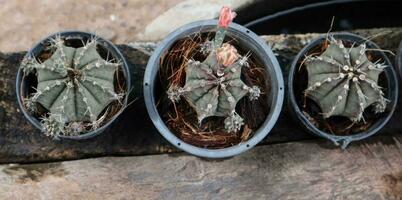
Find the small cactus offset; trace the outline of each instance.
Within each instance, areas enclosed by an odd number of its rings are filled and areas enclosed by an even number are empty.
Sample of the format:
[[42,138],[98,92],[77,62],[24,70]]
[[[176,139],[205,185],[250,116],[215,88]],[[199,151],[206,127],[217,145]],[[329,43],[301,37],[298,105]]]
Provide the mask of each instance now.
[[[242,118],[236,113],[235,108],[238,101],[248,94],[251,101],[259,98],[260,94],[260,90],[257,86],[249,87],[241,80],[241,71],[243,66],[248,66],[247,57],[239,55],[235,47],[227,43],[223,43],[227,26],[234,17],[234,13],[229,10],[226,6],[222,10],[218,30],[213,41],[208,41],[201,47],[201,52],[209,54],[203,62],[195,61],[190,59],[186,67],[186,83],[182,88],[172,84],[167,92],[169,98],[174,102],[179,101],[182,95],[190,105],[196,112],[200,124],[205,117],[216,116],[227,117],[224,122],[226,131],[233,132],[239,131],[244,123]],[[224,17],[226,15],[232,15]],[[227,21],[223,21],[225,18]]]
[[384,96],[382,89],[378,84],[379,75],[384,71],[385,66],[378,61],[373,63],[368,58],[366,54],[367,49],[364,43],[358,46],[349,48],[344,46],[343,40],[338,40],[331,38],[325,51],[320,56],[310,56],[306,58],[305,63],[308,73],[308,87],[305,91],[305,95],[313,100],[319,105],[322,110],[324,119],[333,116],[343,116],[348,118],[353,122],[364,121],[363,114],[364,110],[370,105],[374,105],[374,111],[377,113],[384,112],[388,101]]
[[50,48],[54,51],[51,57],[46,60],[42,63],[38,62],[35,57],[29,56],[24,60],[21,66],[25,73],[36,72],[38,85],[35,93],[25,100],[25,105],[29,111],[35,112],[37,102],[49,111],[46,117],[42,118],[42,123],[47,135],[55,137],[61,135],[76,135],[98,127],[91,124],[99,125],[99,120],[104,120],[99,115],[111,102],[116,100],[120,101],[124,94],[117,94],[114,89],[114,76],[120,64],[105,60],[101,57],[97,51],[97,47],[98,43],[95,37],[90,40],[82,47],[76,48],[66,46],[63,39],[59,36],[52,39]]

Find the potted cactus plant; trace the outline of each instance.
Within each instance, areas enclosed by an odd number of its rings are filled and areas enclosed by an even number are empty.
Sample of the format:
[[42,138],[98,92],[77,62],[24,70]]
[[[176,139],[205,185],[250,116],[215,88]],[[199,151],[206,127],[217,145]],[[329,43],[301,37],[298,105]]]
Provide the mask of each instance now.
[[366,138],[376,133],[387,123],[395,109],[398,95],[398,85],[396,75],[391,63],[385,54],[372,42],[359,36],[348,33],[339,33],[320,37],[309,44],[301,50],[294,60],[289,73],[289,102],[294,115],[308,131],[329,139],[345,148],[350,142]]
[[82,139],[92,137],[103,131],[121,112],[127,104],[127,96],[130,86],[130,78],[126,61],[117,48],[109,42],[93,34],[75,31],[57,33],[46,38],[40,42],[29,51],[22,61],[17,77],[16,92],[21,109],[28,120],[44,132],[48,136],[55,138],[61,138]]
[[198,156],[219,158],[236,155],[254,146],[267,135],[277,120],[283,102],[283,81],[281,72],[278,62],[269,47],[256,35],[247,29],[239,25],[231,23],[236,14],[227,7],[223,7],[220,14],[219,20],[207,20],[192,23],[180,28],[169,35],[157,48],[148,63],[144,78],[144,97],[149,114],[154,124],[165,138],[178,148]]

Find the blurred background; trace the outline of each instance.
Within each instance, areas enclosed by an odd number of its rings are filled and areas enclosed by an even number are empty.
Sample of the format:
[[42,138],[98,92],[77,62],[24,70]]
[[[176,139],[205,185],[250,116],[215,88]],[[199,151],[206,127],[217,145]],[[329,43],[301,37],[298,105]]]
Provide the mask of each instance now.
[[258,34],[279,34],[315,32],[328,32],[332,18],[335,17],[333,31],[347,30],[359,28],[391,27],[402,26],[402,18],[400,12],[402,8],[402,1],[337,0],[326,1],[310,0],[179,0],[56,0],[0,0],[0,52],[7,52],[28,50],[36,42],[50,34],[58,31],[75,29],[94,32],[115,43],[125,43],[135,41],[155,41],[161,39],[172,30],[192,21],[216,18],[222,5],[230,6],[239,14],[234,21],[246,26]]
[[106,0],[6,0],[0,0],[0,51],[5,52],[19,51],[28,49],[36,42],[50,34],[59,31],[69,29],[75,29],[95,32],[106,38],[118,43],[129,41],[137,40],[137,33],[141,32],[148,23],[171,7],[184,0],[118,0],[114,1]]

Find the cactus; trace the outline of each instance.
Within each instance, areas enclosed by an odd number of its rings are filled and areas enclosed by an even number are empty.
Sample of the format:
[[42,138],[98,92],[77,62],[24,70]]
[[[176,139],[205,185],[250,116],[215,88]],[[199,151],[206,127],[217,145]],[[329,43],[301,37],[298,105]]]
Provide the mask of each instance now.
[[241,80],[241,71],[243,66],[248,66],[248,56],[240,56],[235,47],[227,43],[223,43],[226,31],[226,27],[218,27],[215,37],[213,41],[207,41],[201,47],[201,52],[208,55],[206,59],[201,62],[190,59],[185,69],[186,75],[185,85],[181,88],[176,85],[171,85],[167,92],[169,100],[177,103],[182,95],[192,108],[196,111],[198,120],[200,125],[205,117],[215,116],[226,117],[224,124],[226,131],[233,132],[239,131],[244,123],[242,118],[236,113],[235,108],[238,101],[248,94],[250,100],[256,100],[260,95],[260,90],[257,86],[249,87]]
[[305,61],[308,74],[308,85],[305,91],[305,95],[317,103],[322,110],[324,119],[333,116],[343,116],[348,118],[353,122],[357,122],[364,121],[363,114],[364,110],[370,105],[374,105],[374,111],[377,113],[384,112],[388,101],[384,96],[382,89],[378,84],[379,75],[383,72],[386,66],[378,61],[373,63],[368,58],[366,54],[367,49],[365,43],[355,46],[353,45],[349,48],[345,47],[343,41],[331,38],[325,51],[320,56],[308,56]]
[[54,50],[50,58],[42,62],[37,61],[33,55],[26,57],[21,66],[25,73],[36,72],[38,83],[36,90],[29,98],[25,99],[25,105],[29,111],[35,111],[37,102],[50,112],[42,119],[42,123],[47,135],[55,137],[62,135],[77,135],[88,130],[88,126],[93,130],[99,127],[99,120],[105,120],[101,117],[97,119],[102,112],[112,101],[116,100],[120,101],[124,94],[117,94],[114,89],[114,75],[120,63],[104,60],[97,51],[97,47],[98,43],[95,37],[90,40],[82,47],[78,48],[69,47],[64,44],[64,40],[57,36],[51,40],[50,49]]

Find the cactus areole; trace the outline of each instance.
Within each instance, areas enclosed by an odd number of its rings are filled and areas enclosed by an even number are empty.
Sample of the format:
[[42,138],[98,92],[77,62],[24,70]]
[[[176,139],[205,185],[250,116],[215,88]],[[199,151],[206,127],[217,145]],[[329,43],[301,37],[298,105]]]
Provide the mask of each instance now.
[[[392,114],[396,104],[397,91],[394,90],[397,87],[395,74],[389,61],[383,52],[372,42],[358,36],[351,34],[334,34],[327,37],[321,37],[310,44],[303,49],[296,58],[292,66],[289,81],[290,100],[293,106],[295,106],[296,99],[295,95],[299,95],[298,99],[301,111],[297,112],[298,117],[302,118],[302,122],[313,132],[330,139],[336,143],[341,142],[344,148],[351,141],[361,139],[377,132],[379,128],[384,125]],[[306,103],[306,98],[312,100],[319,108],[321,112],[311,111],[313,107],[311,103]],[[300,88],[300,93],[293,88],[299,88],[299,86],[307,77],[307,85],[305,89]],[[323,123],[332,128],[318,131],[317,126],[321,129],[326,126],[319,123]],[[306,72],[306,77],[299,77],[304,69]],[[348,118],[349,122],[343,120]]]
[[220,158],[233,156],[241,153],[253,147],[269,133],[277,119],[283,103],[283,80],[279,65],[269,46],[255,34],[246,28],[231,22],[235,14],[227,8],[222,8],[220,20],[206,20],[190,23],[176,30],[167,36],[157,47],[148,62],[144,77],[144,97],[148,112],[152,121],[161,134],[172,144],[185,151],[198,156],[213,158]]
[[[118,82],[115,78],[120,68],[124,65],[124,61],[115,57],[105,48],[106,57],[102,57],[99,48],[101,39],[93,35],[86,38],[79,38],[70,39],[64,35],[57,34],[47,39],[46,50],[51,53],[45,59],[41,59],[41,56],[45,55],[44,51],[38,54],[28,53],[21,64],[21,68],[25,77],[35,75],[38,86],[30,85],[35,91],[24,97],[23,103],[25,108],[33,114],[38,114],[40,106],[46,109],[47,113],[41,115],[40,118],[41,125],[47,135],[57,138],[60,136],[76,136],[97,130],[107,122],[107,115],[112,110],[109,106],[113,102],[124,108],[126,94],[127,90],[115,91],[115,83]],[[72,40],[79,44],[74,45]]]

